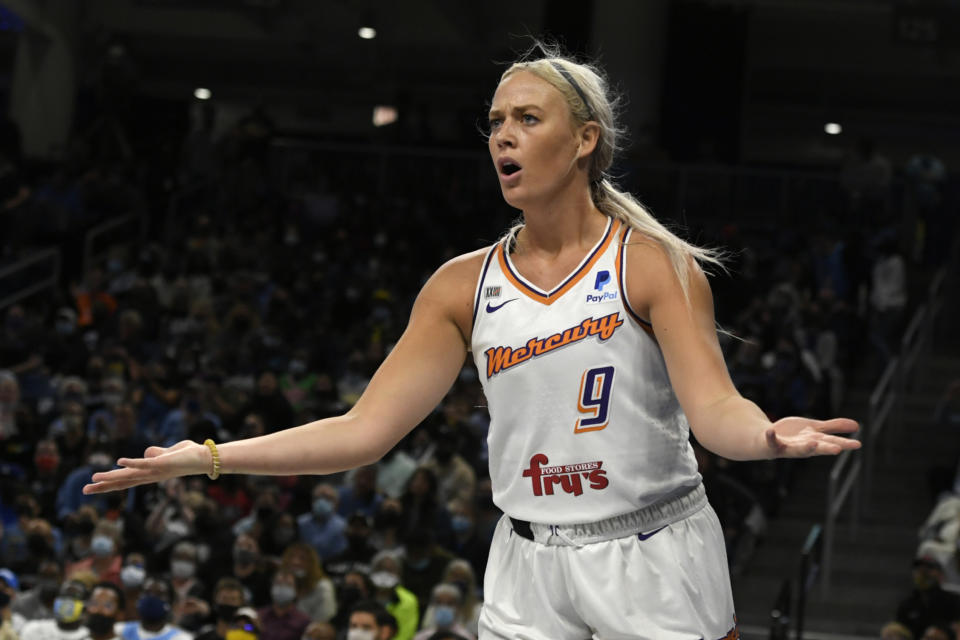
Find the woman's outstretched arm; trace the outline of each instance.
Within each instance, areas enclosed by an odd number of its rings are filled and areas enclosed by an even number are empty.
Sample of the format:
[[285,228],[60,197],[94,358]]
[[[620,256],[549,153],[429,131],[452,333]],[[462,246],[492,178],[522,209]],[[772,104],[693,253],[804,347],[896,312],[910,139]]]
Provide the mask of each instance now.
[[[465,360],[476,272],[474,254],[448,262],[425,284],[414,305],[408,325],[401,338],[374,375],[363,395],[346,415],[321,420],[264,436],[218,444],[222,473],[241,473],[270,475],[329,474],[376,461],[435,408],[455,380]],[[183,440],[170,448],[149,447],[143,458],[118,460],[119,469],[94,474],[92,483],[84,487],[84,494],[100,493],[187,475],[210,473],[213,467],[211,451],[203,444]]]
[[740,395],[730,378],[717,338],[712,296],[706,276],[691,258],[689,301],[684,297],[680,284],[664,251],[652,242],[641,242],[628,247],[628,297],[640,314],[647,314],[666,363],[672,385],[696,438],[706,448],[723,457],[736,460],[832,455],[861,446],[859,441],[845,437],[858,429],[857,422],[844,418],[818,420],[800,417],[786,417],[772,423],[756,404]]

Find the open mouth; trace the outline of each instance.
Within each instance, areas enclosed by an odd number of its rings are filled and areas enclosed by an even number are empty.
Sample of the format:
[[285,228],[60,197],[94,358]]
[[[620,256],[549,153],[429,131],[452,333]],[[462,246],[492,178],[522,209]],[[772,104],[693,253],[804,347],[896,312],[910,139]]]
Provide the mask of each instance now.
[[501,167],[501,171],[504,175],[508,176],[512,175],[517,172],[522,168],[518,165],[511,162],[507,162]]

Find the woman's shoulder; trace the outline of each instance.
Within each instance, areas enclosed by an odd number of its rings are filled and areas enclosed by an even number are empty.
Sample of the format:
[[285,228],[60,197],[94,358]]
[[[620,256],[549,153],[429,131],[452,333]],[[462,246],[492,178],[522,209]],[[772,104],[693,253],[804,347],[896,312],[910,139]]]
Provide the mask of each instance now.
[[427,281],[421,292],[421,296],[425,294],[431,297],[439,297],[448,302],[460,302],[472,307],[473,294],[476,287],[484,261],[490,249],[489,247],[460,255],[447,261],[440,266]]
[[491,248],[485,247],[452,258],[439,267],[434,275],[446,282],[469,282],[475,285],[487,255]]

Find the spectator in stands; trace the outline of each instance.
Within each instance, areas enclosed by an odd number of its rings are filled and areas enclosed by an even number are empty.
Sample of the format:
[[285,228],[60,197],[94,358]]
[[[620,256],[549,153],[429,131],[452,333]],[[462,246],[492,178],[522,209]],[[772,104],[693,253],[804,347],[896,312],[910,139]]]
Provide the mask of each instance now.
[[330,622],[312,622],[305,631],[303,636],[303,640],[336,640],[336,628]]
[[299,539],[298,525],[295,517],[285,510],[274,514],[268,524],[266,531],[267,535],[261,535],[261,548],[266,555],[273,557],[280,557],[291,543]]
[[880,640],[914,640],[914,636],[907,627],[897,622],[888,622],[881,630],[881,636]]
[[943,577],[943,568],[937,560],[930,556],[919,556],[914,560],[913,567],[914,591],[897,606],[896,621],[908,627],[915,637],[921,637],[928,626],[938,621],[960,619],[960,596],[944,590],[941,585]]
[[114,522],[102,520],[95,525],[90,542],[90,555],[67,566],[65,573],[68,579],[79,572],[91,572],[97,581],[107,581],[119,586],[122,566],[122,552],[121,543],[122,533]]
[[54,439],[42,439],[37,442],[34,452],[33,461],[34,466],[30,476],[29,489],[31,494],[36,498],[45,517],[54,517],[56,494],[65,476],[58,447]]
[[884,362],[889,361],[894,355],[903,321],[907,298],[906,265],[903,257],[898,250],[896,237],[891,233],[886,233],[878,240],[877,255],[872,270],[870,301],[872,309],[870,339]]
[[347,547],[343,552],[329,559],[326,564],[328,572],[332,575],[341,575],[353,565],[361,564],[367,565],[378,550],[370,544],[370,537],[372,530],[372,518],[360,513],[356,513],[348,517],[345,532]]
[[458,618],[458,611],[462,604],[460,592],[456,586],[448,583],[440,583],[432,589],[429,605],[427,611],[432,615],[429,621],[425,618],[420,632],[415,635],[414,640],[426,640],[439,631],[449,631],[471,639],[476,639],[475,635],[467,630]]
[[337,513],[344,518],[358,512],[372,518],[382,502],[382,497],[377,491],[377,481],[378,469],[376,465],[369,465],[358,468],[353,472],[350,484],[340,487]]
[[24,624],[19,633],[20,640],[82,640],[88,637],[88,630],[82,626],[84,604],[87,598],[87,587],[81,582],[73,580],[62,583],[52,607],[53,614],[52,619],[46,618],[30,620]]
[[181,540],[173,545],[170,555],[170,581],[174,591],[174,600],[172,606],[172,620],[177,626],[194,633],[200,629],[203,621],[209,614],[210,609],[207,599],[207,587],[197,571],[199,562],[197,544],[188,540]]
[[928,626],[925,630],[920,640],[955,640],[956,637],[950,627],[945,624],[936,623]]
[[[846,195],[848,210],[861,217],[863,221],[870,220],[884,219],[889,207],[890,185],[892,177],[892,168],[889,159],[877,151],[875,141],[865,138],[858,141],[856,148],[844,162],[841,172],[841,184]],[[860,217],[854,221],[861,221]]]
[[233,555],[232,576],[242,583],[248,592],[248,600],[256,608],[262,607],[270,602],[270,571],[260,552],[259,546],[254,537],[248,534],[239,534],[236,539],[233,546]]
[[[79,511],[82,506],[91,506],[96,512],[103,513],[107,510],[107,501],[102,499],[90,499],[99,497],[82,494],[82,487],[89,482],[92,474],[112,468],[112,459],[110,452],[101,448],[92,451],[86,458],[86,464],[79,466],[70,472],[57,494],[56,507],[57,519],[62,521],[72,514]],[[92,522],[86,534],[92,532]]]
[[439,497],[436,473],[428,467],[421,466],[413,474],[408,482],[406,490],[402,498],[402,520],[399,531],[401,538],[405,540],[415,530],[429,529],[434,532],[436,539],[445,543],[452,539],[452,531],[449,513]]
[[398,634],[394,635],[396,626],[391,624],[386,617],[391,615],[383,606],[375,602],[366,601],[355,604],[350,615],[348,631],[346,636],[347,640],[401,640],[402,636]]
[[54,615],[54,604],[60,589],[63,576],[62,567],[59,561],[52,557],[48,557],[39,563],[35,585],[31,590],[23,591],[16,595],[11,606],[12,613],[22,616],[26,621],[35,620],[52,619]]
[[389,498],[384,500],[374,519],[374,527],[371,536],[371,545],[380,551],[397,549],[402,546],[403,508],[401,501],[393,498]]
[[311,506],[311,511],[300,515],[297,519],[301,540],[311,545],[323,561],[342,553],[347,547],[347,542],[345,534],[346,526],[346,520],[336,513],[339,497],[336,487],[332,484],[321,482],[315,486],[312,493],[313,499]]
[[390,552],[380,552],[372,561],[372,573],[370,577],[374,587],[374,599],[386,607],[387,611],[397,620],[398,630],[395,640],[412,640],[418,626],[420,615],[420,609],[418,599],[411,591],[401,585],[402,564],[397,554]]
[[271,604],[260,609],[257,613],[259,617],[261,628],[261,636],[263,640],[300,640],[304,631],[311,621],[309,616],[296,606],[297,593],[296,586],[296,577],[290,569],[282,567],[276,570],[273,577],[271,589]]
[[124,596],[125,608],[123,619],[127,620],[138,619],[137,606],[146,578],[146,559],[143,553],[137,552],[129,552],[125,558],[120,574],[120,582]]
[[447,548],[455,555],[466,560],[472,567],[472,573],[481,574],[486,564],[487,553],[491,539],[483,536],[476,522],[476,514],[473,500],[466,502],[456,499],[450,503],[451,525],[453,532],[453,539]]
[[116,623],[124,612],[126,605],[123,593],[119,587],[113,582],[100,582],[94,587],[86,604],[86,625],[90,632],[90,640],[111,640],[116,637],[115,629]]
[[20,401],[20,389],[17,378],[10,370],[0,370],[0,441],[11,439],[20,434],[16,422],[17,409]]
[[415,530],[405,539],[405,553],[402,576],[402,582],[417,598],[421,603],[429,600],[432,587],[440,582],[448,564],[455,558],[451,553],[437,544],[432,530],[425,528]]
[[232,625],[238,610],[246,604],[244,585],[234,578],[226,577],[220,579],[215,586],[212,601],[212,611],[214,624],[196,636],[196,640],[225,640],[227,632]]
[[435,447],[433,455],[425,466],[433,471],[436,476],[438,487],[437,492],[439,500],[449,509],[450,502],[457,498],[468,501],[474,497],[476,482],[476,475],[471,465],[457,452],[460,446],[460,430],[465,430],[466,426],[458,425],[443,425],[438,428],[434,437]]
[[290,570],[296,578],[297,599],[295,605],[309,616],[311,620],[326,622],[333,618],[337,610],[334,586],[332,580],[325,575],[316,552],[311,545],[301,542],[294,542],[287,547],[283,554],[280,566]]
[[127,621],[123,623],[119,634],[123,640],[193,640],[193,634],[183,630],[169,622],[172,611],[172,604],[174,596],[173,589],[169,582],[156,576],[148,575],[145,580],[141,594],[137,601],[137,619]]
[[241,607],[236,613],[233,622],[225,635],[225,640],[258,640],[262,637],[263,629],[258,613],[253,609],[249,607]]
[[[470,563],[463,559],[458,558],[451,561],[447,567],[441,582],[456,587],[459,593],[459,604],[456,608],[455,615],[456,624],[461,625],[470,635],[477,636],[478,632],[479,619],[482,603],[477,596],[477,589],[476,578]],[[420,628],[426,628],[434,624],[434,609],[432,604],[425,609]]]
[[6,568],[0,568],[0,640],[18,640],[18,631],[26,621],[18,614],[14,617],[11,604],[19,589],[19,581],[16,575],[10,570]]
[[375,588],[369,574],[369,567],[355,567],[344,574],[339,587],[337,597],[338,611],[332,622],[337,629],[345,627],[349,622],[349,615],[355,605],[363,601],[373,599]]
[[272,371],[265,371],[257,378],[256,392],[247,405],[241,410],[241,414],[255,413],[263,417],[267,432],[272,433],[294,426],[294,412],[290,403],[279,388],[276,376]]

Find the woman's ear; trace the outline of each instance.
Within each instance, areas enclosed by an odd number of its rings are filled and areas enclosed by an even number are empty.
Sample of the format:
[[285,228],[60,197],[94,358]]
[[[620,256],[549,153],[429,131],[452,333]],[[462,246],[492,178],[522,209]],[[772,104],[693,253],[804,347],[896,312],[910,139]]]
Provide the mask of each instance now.
[[600,127],[596,122],[590,121],[581,126],[579,134],[578,158],[584,158],[590,155],[595,149],[599,139],[600,131]]

